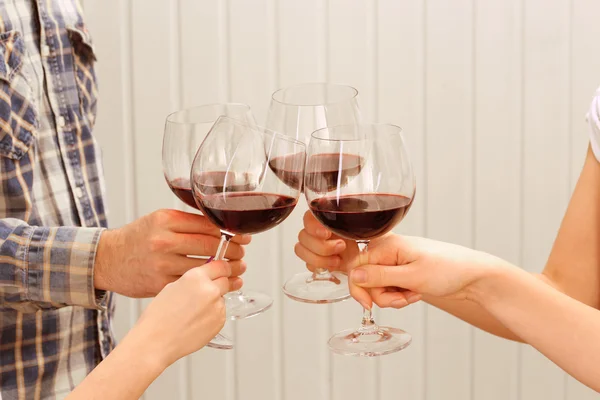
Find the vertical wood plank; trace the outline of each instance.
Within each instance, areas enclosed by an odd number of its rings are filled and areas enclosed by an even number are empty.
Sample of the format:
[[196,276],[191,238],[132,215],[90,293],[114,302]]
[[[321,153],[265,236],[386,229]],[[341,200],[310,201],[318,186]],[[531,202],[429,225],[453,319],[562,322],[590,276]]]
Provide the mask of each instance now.
[[[176,21],[173,17],[174,10],[171,1],[160,0],[155,2],[152,8],[142,1],[133,1],[131,5],[132,9],[132,48],[133,88],[134,104],[133,108],[136,173],[136,191],[137,209],[141,216],[160,208],[173,207],[173,196],[164,181],[162,170],[162,157],[161,150],[165,116],[176,108],[178,99],[174,95],[174,88],[179,87],[179,82],[174,81],[176,64],[172,59],[177,56],[177,49],[173,47],[173,39],[172,35],[176,34]],[[146,400],[169,398],[183,398],[188,390],[179,384],[181,375],[185,373],[185,361],[177,363],[165,371],[151,386],[145,395]],[[151,300],[142,301],[145,306]],[[151,39],[153,45],[148,45]]]
[[[282,351],[281,366],[283,379],[280,397],[286,400],[300,400],[309,398],[317,400],[329,400],[330,374],[329,361],[330,357],[326,343],[331,333],[328,321],[331,306],[299,303],[281,295],[280,321],[281,325],[279,332]],[[277,87],[283,87],[308,82],[326,82],[327,52],[327,17],[326,0],[311,0],[300,2],[293,0],[279,0],[279,4],[278,71],[279,80]],[[279,293],[281,293],[281,284],[295,274],[305,270],[305,265],[294,253],[293,249],[302,226],[303,215],[308,209],[306,202],[302,196],[295,210],[280,228],[281,262],[279,285]]]
[[[571,102],[570,106],[571,174],[571,182],[570,189],[573,190],[581,170],[589,141],[589,128],[584,117],[588,109],[591,98],[594,92],[600,85],[600,54],[597,50],[598,46],[597,39],[600,35],[600,26],[597,22],[596,16],[600,14],[600,3],[593,0],[573,0],[571,4],[571,40],[570,96]],[[566,386],[566,400],[590,400],[598,398],[598,394],[591,389],[586,387],[573,378],[568,376]]]
[[[130,61],[130,35],[129,12],[126,2],[119,0],[109,0],[103,3],[90,1],[85,10],[87,23],[94,38],[97,56],[104,61],[95,65],[100,87],[100,102],[96,124],[94,128],[94,135],[102,149],[102,153],[108,200],[108,221],[111,228],[122,226],[135,218],[134,167],[134,160],[132,152],[131,78]],[[113,327],[118,340],[122,339],[138,318],[138,301],[118,296],[116,313]],[[119,10],[119,22],[110,29],[105,29],[105,21],[114,16],[114,10]]]
[[[328,12],[328,81],[347,84],[355,87],[358,91],[361,111],[366,120],[376,120],[376,92],[373,62],[376,62],[376,35],[375,16],[372,6],[377,2],[330,0]],[[376,380],[379,360],[331,355],[332,379],[332,400],[339,400],[351,398],[376,398],[379,387]],[[346,329],[359,326],[361,315],[361,306],[353,300],[331,305],[331,333]],[[378,313],[376,309],[373,316],[378,319]]]
[[[279,283],[279,249],[272,244],[277,242],[278,228],[255,236],[247,249],[248,270],[244,276],[245,289],[259,291],[275,297],[275,303],[270,310],[253,318],[236,322],[235,372],[237,380],[236,399],[255,398],[276,400],[280,398],[277,387],[272,384],[280,379],[280,365],[275,365],[276,357],[270,356],[279,349],[274,347],[277,318],[281,305]],[[264,121],[271,93],[275,90],[274,76],[276,69],[273,52],[274,40],[275,9],[272,0],[264,0],[249,2],[242,0],[231,0],[229,11],[230,22],[229,29],[231,43],[230,92],[232,101],[246,103],[250,105],[258,121]],[[256,360],[261,360],[260,368],[256,368]]]
[[[476,248],[499,256],[519,265],[520,255],[521,144],[522,136],[521,128],[522,106],[521,102],[522,8],[520,0],[511,0],[502,2],[477,2],[475,6],[475,152],[475,215],[474,236]],[[519,353],[518,344],[491,335],[476,329],[474,336],[473,399],[505,400],[518,398],[518,373]]]
[[[424,8],[422,3],[409,0],[379,0],[378,9],[378,116],[377,121],[395,124],[403,128],[403,133],[416,176],[417,184],[417,193],[410,212],[397,229],[399,233],[413,235],[425,235],[425,208],[427,193],[425,179],[426,163],[425,159],[424,110],[425,65],[424,50]],[[401,397],[419,400],[424,399],[425,391],[425,350],[426,336],[425,304],[417,304],[400,311],[391,309],[381,310],[378,323],[389,325],[403,329],[410,333],[413,338],[411,345],[397,354],[382,357],[379,382],[381,400]]]
[[[473,244],[473,103],[473,2],[468,0],[454,1],[432,0],[427,2],[426,72],[427,76],[426,143],[428,165],[427,174],[427,232],[430,237],[469,246]],[[427,399],[454,398],[471,399],[472,357],[472,327],[436,309],[429,309],[427,319]]]
[[[201,105],[227,101],[229,81],[228,70],[228,13],[225,0],[210,2],[200,2],[192,0],[180,0],[179,18],[180,22],[180,55],[181,63],[179,67],[182,81],[181,108],[187,108]],[[206,398],[225,399],[229,388],[235,384],[228,372],[234,367],[230,364],[234,356],[228,351],[205,348],[189,357],[189,399]],[[232,327],[230,322],[226,327],[227,332],[231,331]]]
[[[569,184],[569,118],[569,0],[555,0],[551,2],[534,0],[524,2],[524,120],[523,211],[523,266],[529,270],[538,272],[543,269],[568,201],[570,191]],[[565,391],[565,374],[533,348],[524,346],[521,363],[521,398],[563,399]]]

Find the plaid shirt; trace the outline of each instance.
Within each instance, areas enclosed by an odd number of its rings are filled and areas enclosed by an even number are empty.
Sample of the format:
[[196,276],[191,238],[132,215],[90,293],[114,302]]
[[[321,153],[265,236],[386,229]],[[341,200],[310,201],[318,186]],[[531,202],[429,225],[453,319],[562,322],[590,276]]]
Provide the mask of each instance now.
[[63,399],[107,354],[114,345],[110,324],[113,307],[112,295],[94,290],[93,269],[97,244],[106,223],[104,204],[104,187],[99,149],[92,135],[96,109],[97,89],[93,66],[95,59],[89,35],[83,23],[81,6],[74,0],[0,0],[0,399]]

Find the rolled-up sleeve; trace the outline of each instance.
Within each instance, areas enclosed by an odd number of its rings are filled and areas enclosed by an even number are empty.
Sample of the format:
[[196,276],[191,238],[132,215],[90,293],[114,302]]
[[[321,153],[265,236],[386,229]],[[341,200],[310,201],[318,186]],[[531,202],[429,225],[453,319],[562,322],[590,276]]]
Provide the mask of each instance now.
[[94,288],[94,268],[97,246],[104,228],[58,227],[38,227],[30,226],[20,219],[0,219],[0,308],[11,308],[26,312],[32,312],[40,309],[57,308],[68,306],[80,306],[88,308],[101,308],[106,295],[105,291],[99,291]]

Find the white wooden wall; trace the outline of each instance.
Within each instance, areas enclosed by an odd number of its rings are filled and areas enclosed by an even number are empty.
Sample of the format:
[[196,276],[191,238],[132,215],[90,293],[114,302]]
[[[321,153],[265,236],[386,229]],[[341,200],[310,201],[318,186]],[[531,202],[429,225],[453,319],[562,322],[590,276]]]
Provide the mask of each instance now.
[[[85,9],[97,48],[102,100],[96,134],[104,147],[111,225],[117,227],[160,207],[180,207],[162,179],[160,150],[165,115],[174,110],[204,103],[229,100],[250,103],[259,118],[265,118],[271,92],[279,87],[306,81],[329,81],[357,86],[363,108],[370,119],[398,124],[404,127],[416,168],[419,188],[416,203],[400,231],[454,242],[493,252],[534,272],[542,269],[580,169],[588,140],[584,117],[591,96],[600,82],[600,1],[592,0],[85,0]],[[417,399],[422,400],[582,400],[598,398],[530,348],[494,338],[426,305],[416,305],[401,311],[378,311],[377,320],[404,328],[414,335],[413,344],[402,352],[379,359],[348,358],[330,355],[325,342],[331,333],[359,322],[360,308],[352,302],[329,306],[300,305],[283,297],[279,288],[286,277],[304,267],[292,253],[303,210],[297,210],[280,229],[257,236],[248,250],[247,286],[268,292],[276,299],[273,309],[266,314],[228,326],[238,345],[233,352],[205,349],[173,366],[149,390],[144,399],[313,400]],[[121,298],[115,329],[122,338],[147,302]],[[284,245],[273,247],[281,234]]]

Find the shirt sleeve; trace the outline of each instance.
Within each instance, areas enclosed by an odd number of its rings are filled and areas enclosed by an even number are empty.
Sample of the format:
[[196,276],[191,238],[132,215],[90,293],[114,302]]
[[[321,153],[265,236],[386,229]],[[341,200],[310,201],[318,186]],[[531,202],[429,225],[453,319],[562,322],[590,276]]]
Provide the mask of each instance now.
[[600,87],[596,92],[591,104],[588,112],[586,116],[587,121],[590,127],[590,141],[593,152],[597,160],[600,161]]
[[107,292],[94,290],[94,265],[98,243],[104,228],[59,227],[33,227],[18,219],[0,219],[0,308],[10,308],[25,312],[33,312],[41,309],[58,308],[66,306],[79,306],[98,309],[102,308]]

